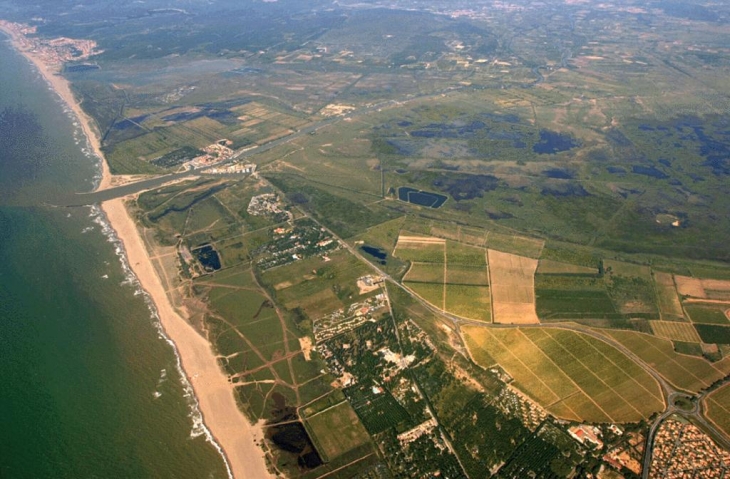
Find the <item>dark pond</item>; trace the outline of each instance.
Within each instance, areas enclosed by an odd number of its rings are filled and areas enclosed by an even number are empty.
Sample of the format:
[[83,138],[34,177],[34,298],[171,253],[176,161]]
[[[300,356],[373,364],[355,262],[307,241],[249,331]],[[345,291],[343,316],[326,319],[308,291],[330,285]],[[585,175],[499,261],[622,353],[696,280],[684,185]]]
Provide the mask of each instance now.
[[387,252],[383,249],[367,245],[363,245],[359,248],[367,254],[379,260],[380,264],[384,265],[386,264]]
[[435,209],[441,207],[447,199],[446,196],[436,193],[429,192],[408,187],[398,187],[398,196],[399,200],[422,206],[430,207]]
[[533,147],[533,152],[540,154],[552,154],[569,150],[580,145],[580,144],[569,135],[555,132],[548,130],[540,130],[540,140]]
[[194,253],[201,264],[206,271],[210,272],[218,270],[221,268],[220,258],[217,251],[209,244],[203,246],[200,248],[195,250]]

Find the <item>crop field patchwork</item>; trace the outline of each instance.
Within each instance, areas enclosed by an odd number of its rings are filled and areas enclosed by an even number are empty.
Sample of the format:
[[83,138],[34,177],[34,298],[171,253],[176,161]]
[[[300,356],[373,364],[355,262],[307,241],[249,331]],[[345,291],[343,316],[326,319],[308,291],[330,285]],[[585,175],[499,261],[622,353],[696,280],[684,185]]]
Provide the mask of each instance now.
[[492,329],[469,326],[463,328],[469,351],[476,362],[486,367],[491,364],[482,364],[482,358],[493,358],[513,378],[516,386],[552,413],[567,419],[594,422],[632,422],[647,418],[664,407],[662,396],[658,383],[629,358],[605,343],[589,336],[572,331],[529,328],[503,329]]
[[684,319],[684,315],[672,274],[660,272],[654,272],[654,279],[657,295],[658,305],[662,319]]
[[518,324],[539,323],[535,308],[534,275],[539,261],[526,257],[489,249],[488,253],[490,272],[493,307],[494,314],[493,321],[497,323]]
[[704,359],[679,354],[674,351],[671,341],[636,332],[612,330],[602,330],[603,333],[614,338],[651,366],[668,381],[677,387],[688,391],[695,392],[707,387],[717,380],[725,376],[723,372]]
[[654,334],[658,337],[671,340],[695,343],[700,342],[700,338],[692,324],[684,322],[670,321],[650,321],[649,324]]
[[675,275],[675,280],[677,288],[680,295],[698,298],[706,298],[706,294],[701,279],[679,275]]
[[477,267],[477,266],[486,267],[487,263],[486,256],[486,249],[468,245],[451,241],[446,241],[446,254],[447,260],[450,265],[453,264],[465,265]]

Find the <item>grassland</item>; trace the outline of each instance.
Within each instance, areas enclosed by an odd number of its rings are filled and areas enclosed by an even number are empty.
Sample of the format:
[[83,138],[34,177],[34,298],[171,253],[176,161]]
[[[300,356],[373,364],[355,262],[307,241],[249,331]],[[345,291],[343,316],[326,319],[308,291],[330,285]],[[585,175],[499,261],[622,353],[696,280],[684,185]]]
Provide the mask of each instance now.
[[728,436],[730,436],[730,385],[726,385],[713,392],[705,399],[706,415],[714,424]]
[[596,422],[632,422],[647,418],[652,414],[663,409],[662,395],[658,383],[629,358],[601,341],[576,332],[530,328],[492,329],[468,326],[462,329],[470,352],[476,362],[486,367],[491,357],[513,377],[516,386],[552,413],[567,419]]
[[355,412],[346,400],[323,411],[310,416],[306,420],[306,424],[313,434],[319,451],[328,459],[338,457],[349,451],[369,442],[370,438],[367,431],[363,426]]
[[497,323],[518,324],[535,323],[539,322],[535,308],[534,275],[539,261],[526,257],[497,251],[489,249],[488,253],[494,316],[493,321]]
[[359,296],[356,280],[370,271],[367,266],[344,249],[329,255],[329,262],[317,256],[269,270],[260,275],[263,283],[272,289],[277,301],[287,309],[301,311],[307,319],[312,320],[339,309],[352,302]]
[[668,381],[677,387],[692,392],[696,392],[711,385],[711,384],[725,375],[722,371],[704,359],[679,354],[675,352],[670,341],[640,333],[624,331],[607,330],[603,332],[609,335],[618,341],[651,366]]

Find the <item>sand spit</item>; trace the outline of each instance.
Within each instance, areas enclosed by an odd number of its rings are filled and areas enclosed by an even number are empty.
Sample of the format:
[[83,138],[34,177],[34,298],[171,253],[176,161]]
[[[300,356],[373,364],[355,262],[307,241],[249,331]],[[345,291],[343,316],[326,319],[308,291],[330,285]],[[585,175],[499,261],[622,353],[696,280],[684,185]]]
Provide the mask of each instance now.
[[[164,332],[175,345],[184,372],[193,388],[205,426],[212,436],[213,443],[222,453],[234,478],[260,478],[273,477],[267,469],[264,451],[256,443],[264,439],[261,426],[252,426],[237,405],[233,393],[233,388],[220,368],[210,345],[190,324],[175,311],[153,267],[136,225],[126,208],[122,199],[114,199],[103,204],[102,208],[111,226],[124,246],[128,263],[137,277],[143,289],[148,293],[154,304]],[[17,26],[8,22],[0,21],[0,30],[8,35],[14,48],[30,61],[76,117],[94,155],[98,157],[101,176],[97,190],[108,188],[114,182],[102,152],[98,133],[92,121],[81,108],[73,94],[68,81],[60,75],[60,65],[48,65],[33,53],[32,47]]]

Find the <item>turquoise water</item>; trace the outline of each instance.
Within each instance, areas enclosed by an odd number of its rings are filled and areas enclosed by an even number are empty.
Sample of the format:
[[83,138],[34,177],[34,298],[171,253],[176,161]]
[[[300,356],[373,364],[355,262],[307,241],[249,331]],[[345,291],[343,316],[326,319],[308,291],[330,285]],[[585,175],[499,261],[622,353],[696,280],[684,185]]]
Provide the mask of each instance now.
[[0,380],[0,478],[167,478],[222,478],[228,476],[222,458],[197,422],[195,405],[180,377],[173,349],[161,335],[144,297],[117,255],[117,246],[98,213],[91,208],[54,208],[45,204],[71,191],[91,190],[96,169],[93,160],[84,153],[84,140],[66,110],[29,64],[0,40]]

